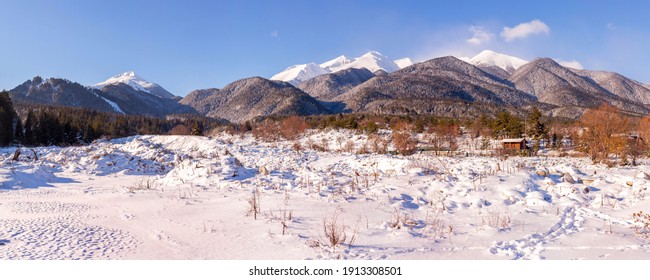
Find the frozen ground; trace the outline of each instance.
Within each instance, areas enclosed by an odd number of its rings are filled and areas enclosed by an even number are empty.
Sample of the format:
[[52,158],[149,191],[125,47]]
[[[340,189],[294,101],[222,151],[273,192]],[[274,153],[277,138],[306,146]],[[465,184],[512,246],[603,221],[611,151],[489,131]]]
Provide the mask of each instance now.
[[[450,259],[650,259],[650,242],[635,235],[633,213],[650,208],[647,196],[649,166],[608,168],[593,165],[585,158],[548,158],[434,157],[422,154],[409,157],[335,152],[293,151],[292,142],[260,143],[248,136],[243,139],[225,135],[221,137],[140,136],[95,143],[84,147],[22,149],[19,161],[11,161],[15,148],[0,149],[0,259]],[[338,213],[337,221],[346,236],[345,244],[330,247],[322,226]],[[344,132],[329,132],[311,136],[318,144],[323,136],[337,149],[336,139],[360,137]],[[255,220],[248,203],[254,193],[259,194],[261,211]]]

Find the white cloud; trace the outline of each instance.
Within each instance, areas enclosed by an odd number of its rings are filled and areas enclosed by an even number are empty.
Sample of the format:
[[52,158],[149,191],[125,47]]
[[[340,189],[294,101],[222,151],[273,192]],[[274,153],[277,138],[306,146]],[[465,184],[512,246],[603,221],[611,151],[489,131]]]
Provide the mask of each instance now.
[[279,32],[277,30],[273,30],[273,31],[269,33],[270,36],[276,38],[279,36]]
[[579,62],[575,60],[569,60],[567,61],[556,59],[556,62],[561,65],[565,67],[567,67],[581,70],[584,69],[583,65]]
[[614,23],[610,22],[608,23],[607,23],[606,27],[608,28],[606,29],[612,30],[612,31],[616,29],[616,25],[615,27]]
[[483,27],[479,26],[470,26],[469,30],[473,33],[473,37],[467,40],[467,42],[473,45],[480,45],[482,44],[490,41],[494,35],[494,34],[491,33],[485,30]]
[[550,32],[550,28],[543,22],[537,19],[535,19],[529,22],[522,23],[514,27],[504,27],[502,32],[499,34],[506,40],[504,41],[510,42],[516,39],[520,38],[522,39],[534,34],[542,33],[547,34]]

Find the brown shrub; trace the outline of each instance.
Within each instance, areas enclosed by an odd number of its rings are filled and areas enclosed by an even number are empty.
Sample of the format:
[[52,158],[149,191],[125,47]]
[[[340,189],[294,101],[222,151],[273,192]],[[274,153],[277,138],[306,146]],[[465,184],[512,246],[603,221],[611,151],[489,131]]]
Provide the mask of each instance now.
[[355,146],[354,141],[353,141],[350,139],[346,141],[343,147],[344,152],[353,153]]
[[378,135],[370,135],[368,139],[369,144],[370,148],[371,151],[378,154],[385,154],[387,153],[388,141],[384,139]]
[[253,127],[252,132],[253,136],[257,139],[267,141],[276,141],[280,139],[280,125],[275,121],[267,119]]
[[191,131],[189,127],[183,124],[179,124],[172,128],[169,132],[170,135],[190,135],[191,133]]
[[283,138],[290,140],[294,140],[298,138],[308,127],[307,122],[301,118],[297,116],[290,116],[282,121],[280,125],[280,132]]
[[392,137],[393,143],[397,152],[403,155],[409,155],[414,153],[416,149],[417,145],[417,141],[412,133],[407,131],[394,131]]
[[629,129],[629,120],[621,114],[619,109],[608,104],[604,104],[597,108],[585,111],[580,120],[585,128],[581,138],[582,148],[587,152],[594,163],[606,161],[611,153],[621,154],[625,152],[626,144],[626,134]]

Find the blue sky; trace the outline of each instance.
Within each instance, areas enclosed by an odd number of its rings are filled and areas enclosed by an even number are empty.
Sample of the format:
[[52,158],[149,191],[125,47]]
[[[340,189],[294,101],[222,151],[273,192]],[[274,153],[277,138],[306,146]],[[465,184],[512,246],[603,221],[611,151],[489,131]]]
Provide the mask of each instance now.
[[174,94],[182,96],[195,89],[221,87],[238,79],[253,76],[269,77],[291,65],[310,62],[322,62],[340,55],[355,57],[371,50],[376,50],[394,59],[405,57],[423,60],[445,55],[472,56],[486,48],[530,60],[540,56],[578,62],[586,69],[615,71],[642,82],[650,83],[650,1],[388,1],[176,1],[114,0],[110,1],[78,0],[41,1],[27,0],[0,0],[0,89],[10,89],[34,76],[66,78],[87,85],[100,82],[113,75],[132,70],[149,81],[158,83]]

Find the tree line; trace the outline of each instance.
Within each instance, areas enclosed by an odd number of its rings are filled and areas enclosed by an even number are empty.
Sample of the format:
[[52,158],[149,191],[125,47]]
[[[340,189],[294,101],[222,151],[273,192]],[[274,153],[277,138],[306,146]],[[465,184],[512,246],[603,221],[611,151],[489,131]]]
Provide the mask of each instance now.
[[201,135],[207,130],[223,124],[212,119],[191,115],[181,115],[171,116],[165,119],[139,116],[114,114],[79,108],[21,104],[15,107],[6,91],[2,91],[0,95],[0,146],[17,145],[32,146],[55,145],[59,146],[80,145],[86,144],[100,138],[108,139],[147,134],[176,134]]
[[[417,150],[432,149],[436,155],[443,151],[450,152],[458,149],[458,137],[465,134],[478,149],[488,149],[490,139],[523,138],[533,143],[531,148],[525,155],[535,155],[542,148],[541,143],[545,143],[545,148],[560,150],[562,155],[567,151],[580,152],[591,158],[594,163],[619,164],[636,164],[637,157],[650,155],[650,115],[643,118],[626,115],[617,108],[607,104],[595,108],[587,109],[579,120],[545,117],[537,107],[530,108],[527,113],[518,115],[505,111],[499,112],[493,116],[484,115],[471,119],[450,118],[421,115],[383,115],[347,114],[281,117],[273,116],[238,125],[233,124],[226,128],[233,133],[251,132],[257,138],[268,141],[276,141],[281,139],[294,140],[306,129],[349,129],[368,134],[373,138],[383,129],[392,131],[392,139],[383,139],[392,142],[398,153],[411,154]],[[418,141],[416,134],[423,136]],[[319,147],[318,143],[310,146]]]

